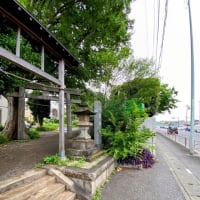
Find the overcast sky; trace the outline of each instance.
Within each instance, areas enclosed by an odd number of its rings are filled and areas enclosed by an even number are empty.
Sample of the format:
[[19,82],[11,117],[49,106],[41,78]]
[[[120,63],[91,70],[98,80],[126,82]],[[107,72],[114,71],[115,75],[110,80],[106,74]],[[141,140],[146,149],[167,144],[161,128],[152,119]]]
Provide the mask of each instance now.
[[[170,87],[174,87],[178,92],[178,98],[181,102],[177,104],[178,108],[172,111],[171,114],[165,113],[157,117],[158,120],[182,120],[186,120],[186,105],[190,106],[191,92],[191,81],[190,46],[189,23],[187,0],[168,0],[168,11],[166,28],[161,65],[159,74],[160,74],[162,83],[167,83]],[[158,0],[136,0],[132,6],[132,16],[135,20],[134,33],[132,39],[132,47],[136,58],[150,58],[155,55],[156,37],[153,37],[153,33],[156,33],[157,24],[154,23],[156,17],[157,21],[157,4]],[[195,67],[195,119],[199,119],[200,111],[200,56],[197,54],[200,54],[200,11],[199,13],[200,5],[200,0],[190,0],[191,6],[193,29],[194,45]],[[164,11],[165,0],[160,0],[161,9],[160,14],[160,25],[158,45],[158,53],[160,50],[164,16],[165,12]],[[156,13],[154,18],[154,9]],[[155,3],[155,9],[154,6],[154,1]]]

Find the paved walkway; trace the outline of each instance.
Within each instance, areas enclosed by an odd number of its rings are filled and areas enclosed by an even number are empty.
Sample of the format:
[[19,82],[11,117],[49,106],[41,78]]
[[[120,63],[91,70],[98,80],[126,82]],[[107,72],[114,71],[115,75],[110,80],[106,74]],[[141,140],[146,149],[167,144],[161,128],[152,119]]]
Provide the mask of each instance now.
[[200,199],[200,157],[196,155],[192,157],[189,153],[188,150],[181,146],[158,134],[156,142],[157,149],[156,154],[157,161],[152,168],[139,170],[133,169],[126,169],[121,171],[114,175],[109,183],[105,187],[102,193],[102,200],[169,200],[196,200]]
[[[188,150],[184,147],[171,141],[163,136],[158,134],[156,141],[156,155],[157,161],[152,168],[139,170],[133,169],[124,169],[112,176],[111,180],[109,182],[105,187],[102,193],[102,200],[185,200],[200,200],[200,159],[199,155],[191,156]],[[6,179],[12,176],[20,174],[27,170],[33,168],[34,164],[42,161],[45,156],[54,154],[58,152],[58,134],[52,133],[39,139],[24,143],[14,142],[11,144],[0,146],[0,180]]]

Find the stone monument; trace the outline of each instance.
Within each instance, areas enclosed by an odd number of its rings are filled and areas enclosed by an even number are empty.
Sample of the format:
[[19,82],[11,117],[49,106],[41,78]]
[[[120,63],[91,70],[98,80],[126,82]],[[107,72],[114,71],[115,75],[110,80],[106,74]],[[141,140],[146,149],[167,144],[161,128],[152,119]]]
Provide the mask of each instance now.
[[80,107],[76,110],[74,112],[77,116],[79,120],[78,124],[76,125],[78,126],[80,130],[80,134],[72,139],[71,139],[69,148],[66,149],[67,154],[68,154],[71,156],[75,156],[79,157],[83,156],[87,157],[96,152],[95,144],[94,140],[91,139],[91,137],[88,132],[89,128],[89,127],[93,125],[89,120],[90,115],[94,115],[95,113],[89,109],[89,107],[85,104],[80,104]]

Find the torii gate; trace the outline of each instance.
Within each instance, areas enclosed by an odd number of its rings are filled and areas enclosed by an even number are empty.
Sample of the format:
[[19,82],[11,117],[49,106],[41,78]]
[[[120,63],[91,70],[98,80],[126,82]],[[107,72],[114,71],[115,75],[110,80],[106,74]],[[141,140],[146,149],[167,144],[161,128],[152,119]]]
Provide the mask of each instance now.
[[[64,82],[65,66],[70,67],[78,66],[79,64],[78,62],[60,42],[37,20],[28,12],[15,0],[8,0],[6,1],[0,1],[0,13],[4,19],[11,22],[18,27],[17,31],[16,48],[16,53],[14,54],[1,47],[0,48],[0,58],[4,59],[14,64],[23,69],[39,76],[55,84],[59,87],[59,155],[61,159],[65,158],[64,133],[64,94],[65,84]],[[21,58],[20,57],[20,42],[21,32],[25,33],[33,39],[35,43],[41,46],[41,67],[40,69]],[[44,71],[45,66],[44,57],[45,51],[49,53],[59,60],[58,73],[58,79],[49,74]]]

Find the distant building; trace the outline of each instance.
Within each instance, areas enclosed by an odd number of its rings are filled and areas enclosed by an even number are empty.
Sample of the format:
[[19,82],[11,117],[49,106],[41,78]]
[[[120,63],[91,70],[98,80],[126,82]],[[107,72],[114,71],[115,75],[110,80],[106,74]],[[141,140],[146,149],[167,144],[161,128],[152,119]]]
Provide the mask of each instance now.
[[6,119],[7,121],[8,111],[8,103],[6,99],[7,98],[4,98],[1,94],[0,97],[0,124],[5,125]]

